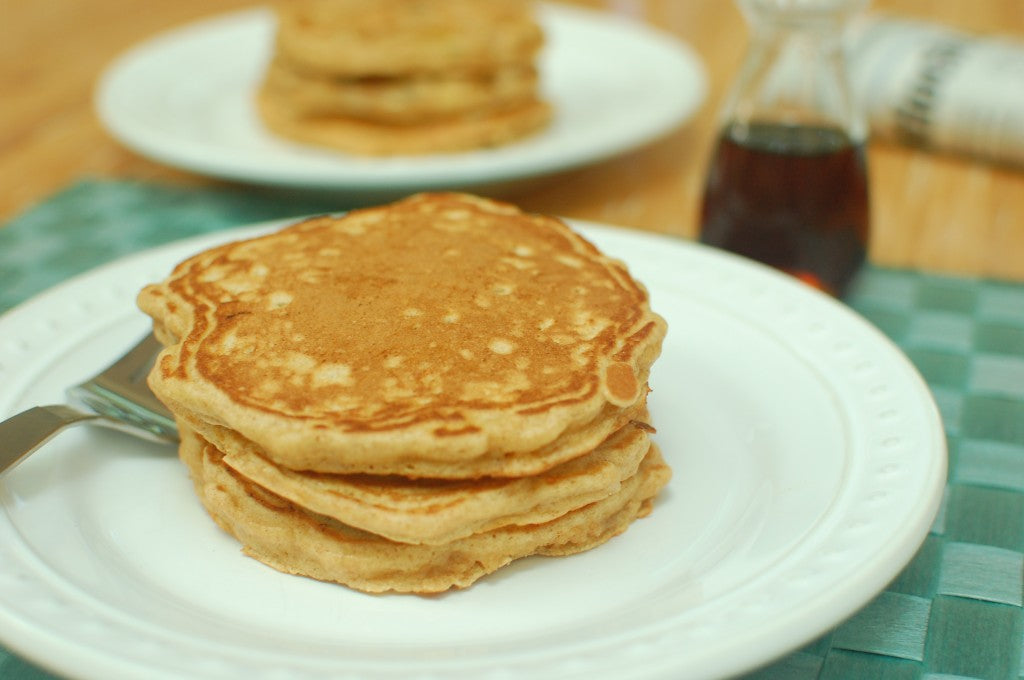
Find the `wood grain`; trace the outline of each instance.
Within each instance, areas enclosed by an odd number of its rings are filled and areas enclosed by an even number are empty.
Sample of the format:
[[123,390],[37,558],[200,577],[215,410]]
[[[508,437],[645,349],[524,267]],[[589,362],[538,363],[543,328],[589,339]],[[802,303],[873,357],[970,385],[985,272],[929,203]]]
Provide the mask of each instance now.
[[[92,90],[101,72],[120,52],[158,32],[185,22],[253,4],[244,0],[153,0],[142,5],[128,0],[0,0],[0,188],[0,225],[66,185],[84,177],[122,178],[207,186],[218,182],[153,163],[119,146],[102,130],[92,110]],[[716,133],[718,108],[744,53],[747,29],[733,3],[722,0],[578,0],[574,4],[606,9],[648,22],[680,37],[701,55],[710,78],[709,97],[699,114],[682,129],[653,145],[608,162],[545,179],[512,197],[525,208],[689,237],[694,234],[708,155]],[[1024,281],[1024,171],[874,142],[869,151],[872,199],[872,260],[878,264]],[[876,0],[871,9],[945,23],[970,32],[1008,34],[1024,41],[1024,4],[1019,0],[979,0],[975,2],[936,2],[932,0]]]

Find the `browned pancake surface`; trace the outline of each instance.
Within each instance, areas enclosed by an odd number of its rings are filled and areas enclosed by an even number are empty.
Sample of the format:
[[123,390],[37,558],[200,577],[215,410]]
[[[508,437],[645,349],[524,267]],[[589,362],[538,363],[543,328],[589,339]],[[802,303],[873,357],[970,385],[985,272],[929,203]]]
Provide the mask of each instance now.
[[536,64],[544,36],[528,0],[283,0],[277,3],[274,53],[254,100],[259,118],[271,134],[309,145],[365,156],[449,153],[500,146],[538,132],[552,120],[552,107],[539,96]]
[[268,67],[259,98],[261,102],[274,102],[286,114],[294,119],[335,116],[376,122],[381,130],[394,131],[387,126],[422,124],[440,119],[469,115],[484,116],[490,112],[514,109],[535,101],[538,82],[538,71],[532,64],[506,67],[483,73],[443,73],[412,77],[390,78],[381,77],[341,78],[310,75],[289,68],[276,57]]
[[341,471],[351,472],[353,459],[379,465],[381,461],[425,458],[460,463],[476,457],[537,449],[598,416],[604,406],[636,404],[664,333],[664,322],[648,308],[646,292],[617,261],[609,259],[555,218],[525,215],[512,206],[459,194],[422,194],[389,206],[312,219],[267,236],[214,249],[182,263],[165,284],[146,287],[139,302],[179,342],[164,353],[150,380],[157,395],[206,421],[233,429],[260,445],[269,457],[292,468],[335,471],[331,461],[342,460]]
[[672,476],[656,447],[652,447],[635,474],[623,481],[620,489],[611,495],[543,523],[495,528],[440,545],[418,545],[395,542],[308,511],[244,479],[224,465],[219,451],[186,428],[182,432],[181,458],[189,467],[198,496],[214,520],[241,543],[245,553],[280,571],[336,582],[368,592],[399,592],[432,593],[468,586],[481,577],[517,559],[530,555],[564,556],[594,548],[626,530],[631,522],[650,513],[654,497]]
[[226,465],[248,480],[306,509],[395,541],[418,544],[440,544],[500,526],[534,524],[550,520],[572,510],[615,493],[624,479],[633,475],[651,445],[644,424],[629,424],[591,452],[537,475],[518,478],[489,478],[465,480],[414,479],[393,475],[335,475],[320,473],[300,473],[283,468],[251,451],[221,451]]
[[276,45],[277,52],[295,68],[313,73],[352,77],[387,76],[457,71],[482,72],[508,65],[530,63],[543,41],[543,35],[532,14],[532,3],[521,0],[286,0],[277,4],[278,27]]

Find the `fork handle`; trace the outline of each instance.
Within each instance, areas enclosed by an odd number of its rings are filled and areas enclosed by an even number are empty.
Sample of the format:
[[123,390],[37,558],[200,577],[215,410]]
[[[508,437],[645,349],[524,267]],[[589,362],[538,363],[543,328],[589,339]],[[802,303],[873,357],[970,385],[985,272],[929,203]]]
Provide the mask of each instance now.
[[56,434],[65,428],[80,422],[95,419],[99,416],[60,405],[32,407],[0,423],[0,474],[13,467]]

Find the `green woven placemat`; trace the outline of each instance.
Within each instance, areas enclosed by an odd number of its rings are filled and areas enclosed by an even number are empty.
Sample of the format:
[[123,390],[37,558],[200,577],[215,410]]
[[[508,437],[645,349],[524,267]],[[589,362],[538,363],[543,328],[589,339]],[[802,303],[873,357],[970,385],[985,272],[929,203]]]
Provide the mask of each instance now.
[[949,445],[949,479],[940,513],[918,554],[883,594],[839,628],[799,652],[752,676],[758,680],[858,678],[952,680],[959,679],[1016,680],[1024,676],[1024,434],[1024,285],[871,268],[863,276],[848,302],[902,348],[927,381],[941,411]]
[[[949,483],[940,515],[918,554],[887,590],[845,623],[808,646],[749,676],[747,680],[927,679],[1019,680],[1024,677],[1024,349],[1024,286],[1020,285],[868,267],[847,302],[890,337],[905,351],[929,383],[943,416],[950,449]],[[264,220],[339,209],[327,199],[303,199],[230,190],[198,190],[122,182],[82,182],[49,199],[0,229],[0,312],[72,275],[131,252],[196,234]],[[51,675],[0,649],[0,679],[9,680],[50,679]]]

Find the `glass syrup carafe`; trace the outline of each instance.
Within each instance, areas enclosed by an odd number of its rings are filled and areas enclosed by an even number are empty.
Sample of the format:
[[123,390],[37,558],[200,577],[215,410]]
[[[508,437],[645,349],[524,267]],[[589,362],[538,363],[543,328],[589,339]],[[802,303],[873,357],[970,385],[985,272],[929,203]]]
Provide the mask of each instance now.
[[867,129],[863,115],[853,99],[842,46],[843,31],[849,18],[864,5],[863,0],[737,0],[751,28],[751,40],[743,65],[725,105],[723,120],[707,177],[701,215],[700,240],[776,267],[836,296],[843,295],[866,258],[870,216],[868,177],[865,149]]

